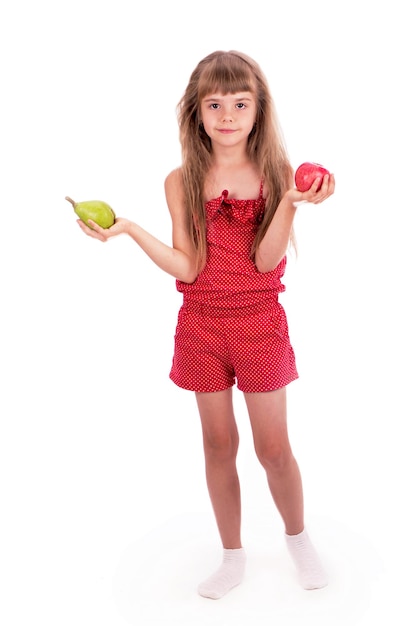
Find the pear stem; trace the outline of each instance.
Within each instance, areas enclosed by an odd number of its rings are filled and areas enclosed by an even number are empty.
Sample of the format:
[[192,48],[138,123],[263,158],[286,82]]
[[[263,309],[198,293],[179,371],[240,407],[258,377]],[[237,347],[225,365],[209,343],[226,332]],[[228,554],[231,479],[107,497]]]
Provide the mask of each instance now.
[[72,204],[73,208],[77,205],[76,204],[74,200],[73,200],[68,196],[66,196],[65,199]]

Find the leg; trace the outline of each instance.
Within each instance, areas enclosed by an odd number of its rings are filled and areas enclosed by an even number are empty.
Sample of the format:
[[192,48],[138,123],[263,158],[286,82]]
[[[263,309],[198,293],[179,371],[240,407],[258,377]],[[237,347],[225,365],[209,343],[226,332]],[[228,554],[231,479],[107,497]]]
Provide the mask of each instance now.
[[207,485],[224,550],[224,556],[222,566],[212,576],[199,586],[199,593],[204,596],[216,599],[220,598],[233,587],[241,582],[243,576],[245,564],[245,556],[240,537],[241,511],[240,486],[236,466],[236,459],[238,448],[239,438],[232,405],[232,388],[220,392],[210,393],[197,393],[196,397],[202,425],[203,439]]
[[250,418],[257,457],[265,470],[273,499],[284,522],[286,533],[292,535],[300,533],[304,527],[303,494],[301,477],[297,463],[292,452],[288,436],[286,408],[286,389],[284,388],[271,392],[263,393],[244,393]]
[[238,450],[239,438],[232,405],[232,388],[224,391],[213,393],[197,393],[196,397],[202,425],[206,475],[208,489],[223,546],[228,549],[236,549],[241,547],[240,527],[241,519],[240,486],[236,466],[236,458]]
[[302,586],[306,589],[321,588],[327,584],[326,577],[318,557],[304,528],[304,514],[302,480],[298,466],[292,452],[288,436],[286,402],[286,387],[275,391],[263,393],[244,393],[251,423],[255,448],[259,461],[265,469],[271,494],[285,525],[287,546],[296,565]]

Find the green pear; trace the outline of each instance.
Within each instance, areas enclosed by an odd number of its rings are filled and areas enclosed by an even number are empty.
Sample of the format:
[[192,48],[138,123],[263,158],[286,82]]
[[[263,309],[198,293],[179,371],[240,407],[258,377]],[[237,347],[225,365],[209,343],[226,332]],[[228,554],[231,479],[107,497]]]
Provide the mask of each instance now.
[[106,229],[113,225],[115,221],[115,214],[112,208],[105,202],[96,200],[90,201],[76,202],[69,197],[67,195],[65,199],[71,203],[75,212],[82,221],[89,227],[88,220],[92,220],[100,226]]

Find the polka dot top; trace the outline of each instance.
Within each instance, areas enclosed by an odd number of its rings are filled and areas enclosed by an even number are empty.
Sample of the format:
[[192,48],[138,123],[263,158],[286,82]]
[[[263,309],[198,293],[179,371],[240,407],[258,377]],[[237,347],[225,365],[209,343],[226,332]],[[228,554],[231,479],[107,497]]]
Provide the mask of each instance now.
[[277,299],[278,294],[286,289],[281,281],[286,265],[285,256],[274,270],[266,273],[259,272],[250,256],[251,247],[258,228],[263,218],[265,207],[265,200],[263,196],[263,186],[261,185],[259,198],[250,200],[229,199],[227,190],[223,191],[220,197],[211,200],[206,203],[207,237],[208,250],[206,265],[192,284],[176,281],[177,290],[183,293],[184,303],[197,302],[216,307],[235,308],[259,304],[270,298]]

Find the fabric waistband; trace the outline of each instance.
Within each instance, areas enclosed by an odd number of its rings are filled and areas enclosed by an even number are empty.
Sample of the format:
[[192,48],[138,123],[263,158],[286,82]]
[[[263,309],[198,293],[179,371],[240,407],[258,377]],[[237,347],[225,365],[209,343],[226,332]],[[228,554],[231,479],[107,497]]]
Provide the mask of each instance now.
[[183,310],[188,311],[207,317],[247,317],[259,313],[272,311],[274,307],[278,306],[278,297],[276,296],[249,305],[220,306],[193,300],[184,300],[182,307]]

